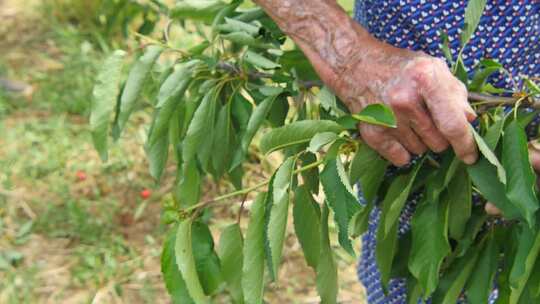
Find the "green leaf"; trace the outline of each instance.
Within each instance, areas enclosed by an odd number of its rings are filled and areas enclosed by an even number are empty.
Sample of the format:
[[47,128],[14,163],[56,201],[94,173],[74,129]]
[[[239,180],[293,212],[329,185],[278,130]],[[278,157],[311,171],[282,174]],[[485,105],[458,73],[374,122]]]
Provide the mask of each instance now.
[[464,20],[465,24],[460,38],[462,47],[463,46],[468,43],[471,37],[474,33],[479,23],[484,10],[486,5],[487,0],[469,0],[467,6],[465,10],[465,15]]
[[244,60],[249,63],[257,67],[264,69],[276,69],[281,67],[282,66],[270,60],[263,56],[251,51],[247,51],[244,56]]
[[464,234],[459,241],[454,253],[458,257],[462,257],[469,249],[473,244],[476,237],[484,225],[488,217],[485,212],[483,207],[479,207],[472,210],[471,216],[468,222],[467,222]]
[[327,203],[334,212],[334,219],[338,228],[338,239],[340,244],[349,254],[354,255],[354,251],[349,236],[349,225],[352,218],[361,208],[357,198],[351,188],[350,183],[340,160],[336,158],[328,160],[323,171],[321,172],[320,177]]
[[180,1],[177,1],[175,7],[170,10],[170,17],[178,19],[189,19],[207,22],[210,23],[221,10],[227,6],[227,4],[221,1],[217,0],[184,0]]
[[499,265],[499,245],[495,238],[490,237],[485,247],[480,254],[476,265],[467,284],[466,291],[467,299],[473,304],[477,304],[488,303],[488,301]]
[[351,115],[353,118],[359,121],[371,124],[385,126],[385,127],[396,128],[396,119],[394,114],[392,110],[387,106],[383,104],[378,103],[374,104],[371,104],[365,107],[360,113]]
[[518,237],[518,246],[515,258],[511,270],[509,280],[511,288],[510,300],[509,304],[517,304],[522,294],[526,284],[530,276],[540,252],[540,234],[537,230],[533,230],[525,226],[523,226]]
[[502,161],[508,175],[508,179],[506,187],[506,191],[508,198],[513,204],[513,206],[519,210],[521,215],[528,223],[532,228],[535,223],[535,213],[538,208],[538,200],[536,194],[536,175],[533,170],[529,159],[527,142],[527,138],[524,130],[519,126],[517,121],[512,121],[505,129],[503,137],[503,144]]
[[107,161],[108,157],[107,151],[109,126],[111,118],[117,103],[117,99],[120,89],[120,83],[122,64],[125,52],[120,50],[116,50],[107,58],[98,74],[92,93],[92,98],[90,120],[90,125],[95,148],[103,161]]
[[472,80],[469,86],[469,90],[472,91],[476,92],[481,90],[485,84],[488,78],[495,73],[501,70],[503,66],[489,66],[491,67],[486,67],[475,72]]
[[175,228],[168,233],[164,243],[161,258],[161,270],[166,287],[171,297],[172,303],[177,304],[190,304],[194,303],[190,296],[186,286],[186,284],[177,266],[175,254],[176,226]]
[[200,61],[196,60],[193,60],[188,62],[175,66],[175,70],[167,77],[161,86],[158,93],[157,100],[156,108],[160,108],[164,106],[168,103],[174,103],[176,99],[183,95],[186,90],[191,82],[192,70],[196,65],[200,64]]
[[269,49],[273,47],[272,45],[264,42],[260,39],[255,38],[251,35],[244,32],[233,32],[226,34],[221,35],[219,36],[223,39],[228,40],[234,43],[245,46],[249,46],[250,48],[265,49]]
[[498,119],[488,128],[484,137],[485,142],[487,146],[488,146],[490,150],[495,151],[501,137],[505,121],[505,117],[503,116]]
[[486,143],[482,137],[476,132],[472,126],[470,128],[472,131],[476,142],[480,151],[485,158],[492,164],[497,168],[497,175],[500,181],[504,184],[506,184],[506,172],[502,164],[501,164],[496,156]]
[[381,224],[383,235],[386,237],[397,223],[402,210],[406,202],[417,174],[423,163],[423,158],[409,174],[399,176],[395,178],[390,186],[382,203],[382,213]]
[[505,191],[505,185],[497,177],[497,172],[496,167],[489,163],[488,159],[482,158],[471,166],[466,167],[472,181],[475,186],[484,197],[502,211],[506,219],[515,219],[520,218],[520,213],[509,200]]
[[454,178],[450,182],[448,186],[448,190],[443,196],[442,200],[448,203],[449,209],[449,236],[456,240],[461,239],[465,231],[466,224],[471,215],[472,201],[472,188],[470,179],[464,166],[460,166],[456,173]]
[[282,65],[284,70],[297,75],[298,78],[304,80],[319,80],[318,74],[316,72],[310,62],[301,50],[296,49],[294,50],[285,51],[283,55],[279,59],[279,63]]
[[[304,184],[311,193],[315,195],[319,194],[319,172],[317,167],[311,169],[302,171],[301,173]],[[302,162],[302,166],[304,167],[317,161],[316,155],[311,153],[304,153],[299,157]]]
[[318,292],[321,299],[321,303],[326,304],[337,304],[338,284],[338,274],[336,264],[334,258],[334,252],[331,246],[329,236],[328,224],[329,208],[325,203],[323,206],[321,218],[320,239],[320,254],[316,274],[316,283]]
[[272,195],[270,194],[260,193],[254,201],[251,207],[251,216],[247,231],[243,252],[242,285],[245,303],[263,304],[263,300],[264,256],[264,225],[265,207],[264,203],[266,199],[266,195]]
[[338,117],[342,116],[346,113],[338,107],[336,97],[330,90],[327,86],[323,86],[317,96],[317,97],[320,102],[322,107],[332,115],[336,117]]
[[[377,263],[381,277],[381,283],[384,290],[387,290],[391,274],[393,261],[396,254],[397,246],[398,227],[398,223],[394,223],[385,234],[383,227],[384,223],[380,220],[376,235],[376,250],[375,254]],[[386,215],[383,211],[381,214],[381,219],[385,219]]]
[[169,145],[169,137],[165,135],[157,139],[158,140],[147,148],[147,154],[148,156],[150,173],[153,178],[159,181],[166,165],[168,157]]
[[[458,299],[461,294],[464,287],[471,274],[475,268],[476,261],[477,261],[480,249],[475,247],[469,251],[467,255],[455,261],[441,278],[437,291],[434,294],[432,299],[433,303],[450,304],[454,304],[458,302]],[[486,281],[486,277],[481,279]],[[483,303],[488,303],[487,301]]]
[[198,276],[192,247],[192,221],[188,219],[181,222],[178,227],[175,243],[175,255],[177,264],[182,276],[185,280],[187,289],[191,297],[196,304],[205,303],[210,303],[209,299],[205,295]]
[[205,294],[210,295],[217,291],[220,285],[223,281],[219,259],[214,249],[214,242],[210,231],[207,225],[199,221],[197,221],[192,223],[192,246],[198,275]]
[[198,153],[201,146],[208,137],[210,121],[213,121],[215,116],[216,101],[217,95],[217,89],[212,89],[204,96],[201,103],[195,112],[192,120],[188,128],[183,144],[183,156],[185,163],[194,160]]
[[231,26],[232,30],[236,32],[244,32],[249,34],[253,36],[258,35],[261,29],[261,27],[250,23],[243,22],[239,20],[229,18],[225,18],[226,24],[230,26]]
[[189,162],[184,162],[181,167],[175,193],[180,206],[183,208],[191,206],[195,204],[199,201],[200,197],[200,191],[201,177],[195,161],[191,161]]
[[331,132],[321,132],[323,133],[318,133],[310,140],[309,145],[307,149],[307,151],[314,153],[316,153],[320,150],[325,146],[329,144],[334,142],[338,137],[337,133]]
[[275,173],[272,185],[272,204],[271,208],[267,234],[270,251],[270,257],[271,262],[270,273],[271,277],[275,281],[278,275],[278,270],[281,260],[283,246],[287,223],[288,213],[288,209],[290,198],[290,189],[295,161],[295,157],[288,157]]
[[231,103],[227,103],[227,105],[223,106],[219,112],[215,130],[214,142],[211,151],[218,151],[221,153],[212,153],[212,161],[213,167],[216,173],[216,180],[218,180],[228,169],[232,160],[232,156],[234,147],[234,137],[235,131],[232,124],[231,117]]
[[144,54],[135,62],[130,71],[120,99],[120,108],[117,123],[119,133],[122,131],[128,119],[135,107],[136,102],[155,62],[161,54],[163,50],[162,46],[153,45],[149,45]]
[[440,203],[438,200],[433,201],[425,200],[419,204],[412,220],[411,226],[412,232],[412,244],[409,262],[409,270],[414,277],[418,280],[426,298],[433,293],[438,285],[439,277],[439,271],[444,258],[450,253],[450,248],[446,234],[447,230],[447,226],[448,206]]
[[320,252],[320,232],[321,226],[320,221],[321,213],[319,205],[315,201],[305,185],[303,185],[296,188],[294,198],[293,215],[295,232],[302,248],[307,264],[315,270],[317,269]]
[[244,303],[241,281],[242,277],[242,272],[238,269],[242,269],[243,263],[243,254],[242,256],[243,244],[242,234],[238,224],[233,224],[226,227],[221,233],[218,252],[221,262],[221,269],[224,280],[227,282],[229,291],[235,303]]
[[308,143],[311,139],[314,136],[318,133],[325,132],[330,132],[339,133],[344,129],[338,124],[333,121],[323,120],[300,120],[279,128],[276,128],[265,134],[261,139],[260,148],[263,153],[267,154],[280,149],[299,144]]
[[359,181],[363,195],[367,202],[373,202],[376,196],[380,186],[384,178],[384,175],[389,164],[386,160],[381,157],[377,152],[365,144],[361,144],[350,165],[350,179],[353,184]]
[[250,117],[246,127],[246,131],[242,137],[241,144],[241,149],[236,153],[232,164],[230,169],[233,169],[240,165],[245,157],[250,143],[264,121],[269,112],[271,108],[273,103],[277,96],[270,96],[263,100],[255,109]]
[[362,208],[362,210],[355,215],[352,220],[353,226],[352,225],[351,237],[356,238],[363,234],[368,230],[369,224],[369,218],[374,206],[374,203],[368,203],[367,205]]
[[[289,111],[289,104],[286,95],[282,94],[278,96],[276,102],[274,102],[272,107],[268,115],[267,119],[271,126],[275,128],[275,127],[279,127],[284,125]],[[270,94],[269,96],[276,94],[281,94],[276,91]],[[281,87],[280,90],[281,92]]]

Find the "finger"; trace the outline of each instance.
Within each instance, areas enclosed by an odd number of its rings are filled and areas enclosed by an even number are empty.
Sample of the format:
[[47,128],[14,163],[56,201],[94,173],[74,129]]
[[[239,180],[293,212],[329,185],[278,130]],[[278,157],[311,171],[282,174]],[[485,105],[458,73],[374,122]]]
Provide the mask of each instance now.
[[452,146],[457,156],[468,164],[473,164],[476,160],[478,156],[478,151],[465,114],[468,110],[467,93],[465,87],[448,72],[442,69],[438,69],[434,67],[433,77],[427,78],[423,78],[422,88],[420,91],[432,116],[435,125]]
[[418,134],[423,141],[432,151],[437,152],[441,152],[447,149],[450,143],[445,139],[445,137],[436,127],[434,123],[427,112],[420,104],[416,104],[411,110],[411,126],[414,131]]
[[502,213],[495,205],[489,202],[485,205],[485,211],[490,215],[501,215]]
[[421,140],[418,136],[411,128],[409,125],[409,121],[403,117],[398,116],[397,121],[397,128],[389,130],[394,138],[399,138],[400,142],[407,150],[413,154],[419,155],[424,153],[428,150],[426,146]]
[[375,150],[385,158],[397,166],[404,166],[410,162],[410,155],[406,149],[392,136],[382,127],[361,123],[359,126],[360,133],[363,139],[369,146]]
[[540,173],[540,151],[535,148],[534,144],[529,143],[529,158],[532,166],[534,170],[538,173]]

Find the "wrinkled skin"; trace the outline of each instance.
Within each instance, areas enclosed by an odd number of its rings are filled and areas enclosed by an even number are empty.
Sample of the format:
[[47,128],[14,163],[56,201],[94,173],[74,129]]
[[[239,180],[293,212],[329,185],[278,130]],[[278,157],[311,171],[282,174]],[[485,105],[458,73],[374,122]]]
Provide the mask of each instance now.
[[[540,186],[540,152],[539,148],[540,148],[537,143],[530,142],[528,152],[529,150],[529,157],[532,167],[536,173],[537,175],[537,185]],[[485,210],[488,214],[493,215],[502,215],[501,211],[493,204],[491,203],[487,203],[485,207]]]
[[468,164],[474,163],[477,158],[477,149],[472,135],[469,129],[469,122],[475,119],[476,115],[468,103],[466,87],[452,75],[444,61],[422,53],[396,48],[371,37],[367,31],[350,18],[334,0],[255,0],[301,48],[314,66],[322,80],[342,99],[352,112],[358,112],[368,104],[383,102],[392,108],[397,118],[397,128],[393,129],[360,123],[359,130],[364,141],[395,165],[402,166],[409,162],[412,154],[421,154],[429,150],[441,152],[451,145],[458,157]]

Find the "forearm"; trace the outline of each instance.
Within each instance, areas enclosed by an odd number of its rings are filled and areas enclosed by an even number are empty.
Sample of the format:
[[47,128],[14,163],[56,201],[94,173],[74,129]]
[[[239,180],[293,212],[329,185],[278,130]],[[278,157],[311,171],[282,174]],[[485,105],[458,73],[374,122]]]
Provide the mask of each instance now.
[[[296,42],[310,60],[324,82],[332,88],[338,94],[351,110],[355,111],[364,106],[362,96],[388,76],[384,66],[391,62],[396,49],[375,39],[363,28],[357,23],[333,0],[255,0],[271,17],[286,34]],[[352,74],[363,75],[361,82]]]

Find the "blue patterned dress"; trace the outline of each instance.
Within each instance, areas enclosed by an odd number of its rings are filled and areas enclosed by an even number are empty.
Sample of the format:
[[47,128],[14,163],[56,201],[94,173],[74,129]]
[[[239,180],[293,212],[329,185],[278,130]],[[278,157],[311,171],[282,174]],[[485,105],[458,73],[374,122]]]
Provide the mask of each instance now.
[[[438,1],[416,0],[356,0],[355,19],[365,27],[376,37],[397,47],[423,51],[431,55],[443,58],[440,45],[441,39],[440,33],[444,32],[448,35],[452,56],[456,56],[459,50],[460,42],[459,36],[464,22],[464,12],[467,0],[444,0]],[[540,77],[540,0],[489,0],[477,30],[463,52],[464,64],[471,68],[483,58],[497,59],[513,76],[524,75],[531,77]],[[362,255],[358,268],[358,276],[366,288],[368,304],[385,304],[406,303],[405,281],[399,278],[391,280],[387,295],[383,293],[375,258],[376,234],[380,209],[375,207],[370,217],[369,230],[362,238]],[[410,228],[410,219],[415,209],[416,201],[410,199],[400,218],[399,236],[405,234]],[[512,88],[515,84],[509,75],[500,74],[492,77],[491,82],[497,87]],[[489,303],[494,303],[498,294],[494,290]]]

